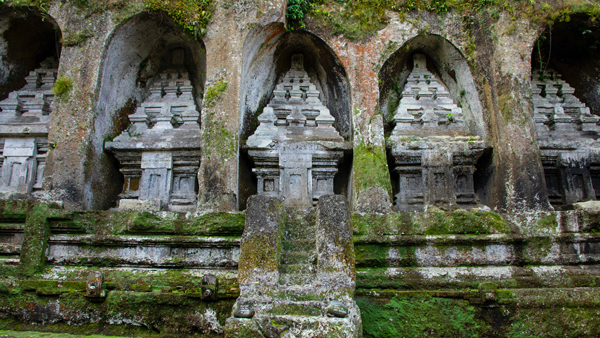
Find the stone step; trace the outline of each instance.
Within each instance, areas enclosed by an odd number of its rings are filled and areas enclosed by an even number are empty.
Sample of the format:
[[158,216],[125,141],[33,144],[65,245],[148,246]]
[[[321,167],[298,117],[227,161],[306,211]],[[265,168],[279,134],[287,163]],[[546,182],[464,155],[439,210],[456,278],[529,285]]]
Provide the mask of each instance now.
[[284,240],[291,240],[310,239],[314,239],[316,235],[316,227],[300,227],[298,228],[285,228],[284,233],[284,237],[283,235]]
[[308,240],[296,240],[282,241],[282,252],[316,252],[316,240],[312,239]]
[[262,306],[265,310],[261,313],[264,314],[279,316],[306,316],[310,317],[317,316],[325,316],[326,312],[327,302],[317,301],[287,301],[277,300],[269,304],[265,304]]
[[316,273],[316,266],[311,264],[281,264],[280,263],[279,268],[280,273],[287,274],[311,274]]
[[316,253],[312,252],[283,252],[282,255],[280,264],[316,264]]
[[[359,315],[353,313],[347,318],[332,318],[324,316],[301,316],[279,315],[256,316],[249,320],[242,318],[232,318],[228,319],[227,328],[230,337],[239,337],[243,336],[254,337],[284,337],[281,333],[285,332],[285,337],[336,337],[353,338],[362,337],[360,319]],[[264,335],[265,331],[271,333],[270,335]]]
[[303,285],[308,285],[314,282],[316,278],[316,273],[302,274],[291,274],[281,273],[279,279],[279,284],[282,285],[292,286]]

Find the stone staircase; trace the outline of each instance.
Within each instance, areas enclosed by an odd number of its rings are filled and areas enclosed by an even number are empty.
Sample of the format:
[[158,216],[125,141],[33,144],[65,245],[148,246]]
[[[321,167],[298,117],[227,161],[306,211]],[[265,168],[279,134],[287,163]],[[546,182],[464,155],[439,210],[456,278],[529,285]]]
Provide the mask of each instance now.
[[[353,248],[351,233],[348,214],[331,213],[336,210],[347,210],[347,201],[336,196],[321,197],[318,206],[305,209],[284,206],[275,198],[263,196],[254,196],[249,200],[244,235],[242,240],[239,271],[240,285],[240,295],[233,310],[233,316],[227,319],[225,337],[279,337],[283,338],[306,337],[360,338],[362,331],[360,311],[352,298],[353,290],[353,276],[349,274],[347,265],[354,264],[353,260],[340,260],[336,257],[349,257],[344,251],[347,247]],[[323,252],[317,252],[317,247],[321,248]]]
[[296,286],[310,285],[316,278],[316,261],[317,257],[316,248],[316,208],[311,208],[307,210],[301,210],[293,209],[287,211],[285,227],[283,230],[282,248],[278,270],[280,275],[279,282],[279,286],[287,286],[291,287]]

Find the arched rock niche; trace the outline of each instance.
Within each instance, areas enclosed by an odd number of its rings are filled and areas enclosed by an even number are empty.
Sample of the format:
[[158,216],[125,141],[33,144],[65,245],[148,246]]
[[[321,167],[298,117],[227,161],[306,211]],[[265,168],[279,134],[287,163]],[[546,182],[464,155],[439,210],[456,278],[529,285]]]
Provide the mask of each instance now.
[[103,150],[103,143],[121,134],[129,125],[128,115],[134,113],[136,106],[140,104],[150,95],[147,82],[169,65],[172,50],[180,48],[185,50],[185,62],[193,88],[193,94],[196,105],[200,110],[205,79],[206,65],[206,52],[203,42],[187,35],[166,13],[143,13],[135,16],[117,27],[110,38],[102,58],[98,103],[96,109],[97,115],[94,127],[92,165],[87,166],[86,199],[86,209],[105,209],[115,206],[117,195],[123,190],[123,178],[118,169],[118,165],[113,156]]
[[600,23],[586,15],[576,14],[570,16],[570,22],[558,22],[548,27],[533,45],[532,56],[532,83],[534,115],[549,202],[558,210],[571,208],[572,203],[600,199],[600,144],[598,140],[600,136],[600,73]]
[[[400,98],[400,94],[404,88],[408,76],[413,69],[412,56],[417,53],[425,54],[427,58],[427,69],[435,75],[447,87],[451,97],[462,109],[465,121],[472,134],[485,137],[486,133],[483,115],[483,110],[473,78],[466,59],[454,45],[441,36],[432,34],[416,36],[408,41],[388,58],[382,67],[379,73],[380,82],[379,87],[379,109],[386,121],[392,121],[394,112],[398,105]],[[388,129],[392,126],[388,124]]]
[[556,70],[569,85],[575,88],[575,95],[590,108],[593,114],[600,115],[600,66],[600,22],[586,15],[570,15],[570,22],[558,22],[547,28],[533,46],[532,55],[532,70],[540,69],[540,56],[543,68]]
[[25,9],[9,9],[0,12],[0,100],[7,98],[9,93],[25,86],[26,82],[25,78],[30,72],[39,67],[41,63],[49,57],[60,58],[61,48],[61,31],[54,19],[48,15]]
[[[380,86],[379,109],[386,122],[385,133],[389,137],[396,126],[394,119],[394,115],[399,106],[402,94],[415,64],[415,56],[437,80],[446,87],[457,111],[449,110],[447,116],[457,113],[462,109],[462,114],[459,128],[453,117],[444,122],[448,129],[438,132],[437,127],[425,128],[423,132],[409,131],[410,127],[404,132],[396,131],[395,142],[406,144],[387,153],[389,168],[401,167],[402,175],[393,171],[391,175],[394,194],[397,198],[395,210],[418,210],[436,200],[446,200],[442,205],[451,208],[477,205],[478,203],[487,204],[491,172],[491,149],[484,147],[486,132],[482,106],[467,60],[454,45],[440,35],[419,35],[409,40],[388,58],[379,72]],[[409,156],[411,146],[406,145],[414,137],[426,138],[435,135],[443,135],[454,136],[446,142],[429,139],[431,151],[444,153],[449,152],[453,154],[454,163],[444,164],[429,157],[423,159],[422,166],[428,168],[421,172],[421,168],[408,164],[412,161],[416,161],[417,152]],[[405,191],[413,189],[416,195],[403,196],[399,195],[401,189]],[[443,177],[444,188],[433,188],[439,177]],[[403,159],[393,159],[401,153]],[[406,162],[398,166],[395,161]],[[415,202],[422,198],[423,202]],[[419,195],[422,188],[423,194]]]
[[[351,103],[350,85],[344,67],[335,53],[325,42],[315,35],[305,31],[287,32],[282,24],[274,23],[267,26],[254,29],[247,37],[243,51],[243,62],[240,110],[240,137],[239,178],[238,182],[240,211],[244,209],[248,197],[256,193],[256,180],[252,174],[252,163],[244,150],[245,140],[254,133],[258,125],[257,118],[272,98],[275,86],[290,68],[292,54],[303,54],[305,69],[320,93],[320,99],[325,104],[336,121],[334,126],[346,141],[352,140]],[[334,185],[336,194],[347,194],[352,158],[351,154],[346,154],[337,174]]]

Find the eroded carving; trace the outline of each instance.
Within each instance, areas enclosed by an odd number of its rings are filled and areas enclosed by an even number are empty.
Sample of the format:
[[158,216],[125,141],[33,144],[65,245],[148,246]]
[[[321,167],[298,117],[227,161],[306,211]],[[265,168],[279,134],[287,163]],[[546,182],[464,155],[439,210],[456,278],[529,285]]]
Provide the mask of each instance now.
[[596,199],[600,191],[600,147],[596,139],[600,130],[599,118],[591,113],[589,108],[574,95],[575,89],[563,80],[560,74],[553,70],[542,71],[537,70],[533,72],[532,85],[534,112],[534,117],[545,176],[548,198],[552,205],[559,208],[578,202]]
[[334,126],[335,119],[320,99],[320,93],[304,69],[303,55],[297,54],[292,56],[291,68],[280,81],[273,92],[273,98],[258,118],[260,124],[254,134],[248,138],[246,145],[255,164],[253,171],[257,178],[258,194],[281,198],[286,205],[294,205],[306,207],[314,205],[320,196],[334,193],[334,180],[338,165],[343,156],[343,150],[348,147]]
[[132,209],[186,211],[195,211],[197,204],[197,174],[200,163],[200,114],[197,109],[192,92],[193,88],[184,61],[185,53],[183,49],[175,49],[172,54],[170,67],[156,76],[149,85],[149,95],[129,118],[132,126],[111,142],[107,142],[105,147],[113,152],[122,167],[120,171],[124,176],[124,190],[119,196],[119,210]]
[[54,58],[48,58],[40,64],[40,68],[30,72],[26,78],[27,84],[22,88],[9,94],[8,98],[0,102],[0,136],[3,143],[1,161],[2,165],[0,185],[1,192],[35,195],[42,190],[42,182],[46,161],[46,154],[48,150],[48,127],[53,106],[54,96],[52,89],[58,73],[58,61]]
[[413,58],[413,68],[402,93],[402,98],[394,116],[395,126],[390,138],[395,165],[394,171],[399,175],[399,192],[396,196],[395,209],[399,211],[419,211],[429,204],[445,208],[477,206],[479,202],[475,190],[473,176],[475,165],[485,148],[485,144],[479,136],[472,135],[465,123],[461,108],[454,102],[445,86],[427,68],[425,55],[415,54]]

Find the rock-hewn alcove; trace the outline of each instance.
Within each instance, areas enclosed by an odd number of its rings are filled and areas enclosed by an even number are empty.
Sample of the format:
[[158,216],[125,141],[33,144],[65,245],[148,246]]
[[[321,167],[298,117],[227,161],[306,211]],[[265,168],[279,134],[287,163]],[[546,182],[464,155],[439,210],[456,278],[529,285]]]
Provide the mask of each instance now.
[[0,162],[1,169],[0,190],[2,194],[23,196],[28,195],[39,197],[43,195],[42,185],[46,164],[46,156],[49,150],[48,137],[49,125],[54,105],[54,96],[53,87],[58,75],[58,61],[61,50],[61,34],[57,24],[51,16],[37,12],[23,9],[3,11],[0,15],[0,31],[2,35],[0,42],[0,149],[2,155]]
[[30,72],[39,67],[41,62],[50,57],[59,60],[61,49],[61,31],[53,18],[48,15],[25,9],[11,9],[0,12],[0,100],[6,98],[10,92],[21,88],[27,83],[25,78]]
[[123,189],[123,176],[119,172],[117,163],[110,153],[103,152],[104,141],[110,141],[129,128],[128,115],[132,114],[141,103],[151,95],[151,80],[172,65],[173,50],[183,51],[183,67],[187,69],[192,88],[192,97],[196,107],[201,108],[206,64],[206,54],[203,42],[188,35],[164,13],[142,13],[121,24],[114,32],[104,52],[101,69],[98,104],[96,108],[97,115],[94,126],[93,150],[97,155],[93,157],[95,163],[89,167],[86,204],[89,209],[104,209],[115,206],[117,196]]
[[486,147],[484,141],[486,133],[481,103],[466,59],[450,42],[438,35],[420,35],[408,41],[386,60],[380,72],[380,111],[387,122],[386,133],[390,138],[388,155],[394,192],[396,210],[420,210],[427,204],[453,208],[457,206],[473,206],[485,201],[486,179],[474,174],[478,171],[487,171],[477,163],[491,164],[489,160],[478,162],[481,156],[490,157],[490,151],[484,151]]
[[[333,126],[346,141],[352,140],[352,133],[350,111],[350,86],[343,66],[331,48],[323,40],[312,34],[304,31],[286,32],[282,24],[272,24],[265,27],[257,28],[249,34],[244,45],[242,83],[240,109],[240,137],[241,143],[239,165],[239,208],[244,209],[248,197],[257,193],[256,180],[252,174],[252,160],[248,157],[245,142],[255,131],[259,124],[258,117],[273,97],[275,87],[292,67],[292,55],[302,55],[304,68],[319,94],[320,99],[335,119]],[[351,154],[349,150],[335,175],[334,190],[336,194],[347,195],[351,164]]]
[[534,115],[549,201],[557,209],[569,208],[573,203],[596,199],[600,196],[600,144],[598,140],[600,129],[599,119],[600,109],[600,99],[598,95],[600,88],[600,66],[598,62],[600,55],[600,35],[597,21],[586,15],[573,15],[568,22],[561,21],[548,26],[533,46],[532,55],[532,83]]

